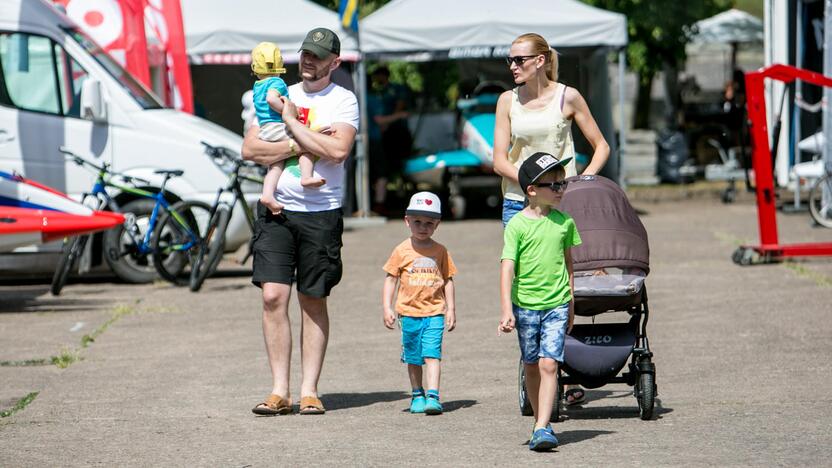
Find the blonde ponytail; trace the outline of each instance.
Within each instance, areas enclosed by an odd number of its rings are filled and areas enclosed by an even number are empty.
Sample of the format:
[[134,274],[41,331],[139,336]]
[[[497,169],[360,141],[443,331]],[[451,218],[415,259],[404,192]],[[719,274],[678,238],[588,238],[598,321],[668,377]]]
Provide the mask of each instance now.
[[552,81],[557,81],[558,79],[559,67],[558,54],[556,50],[552,48],[550,48],[548,55],[546,70],[546,74],[548,79]]

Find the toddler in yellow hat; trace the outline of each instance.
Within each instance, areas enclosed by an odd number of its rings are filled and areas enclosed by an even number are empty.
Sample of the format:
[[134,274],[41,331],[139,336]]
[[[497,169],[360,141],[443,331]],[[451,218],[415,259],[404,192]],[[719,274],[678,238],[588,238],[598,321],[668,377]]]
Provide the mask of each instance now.
[[[269,42],[261,42],[251,52],[251,69],[258,79],[253,86],[253,102],[260,129],[258,136],[261,140],[273,142],[278,141],[284,141],[290,138],[282,118],[283,104],[282,97],[288,96],[288,89],[286,83],[279,77],[286,72],[280,50],[276,44]],[[260,201],[265,206],[274,214],[278,214],[282,210],[282,206],[276,200],[275,193],[279,179],[285,166],[285,161],[281,161],[270,166],[269,170],[264,180],[263,190]],[[313,172],[314,162],[310,154],[300,154],[297,161],[301,171],[301,184],[305,187],[317,187],[326,183],[323,178],[315,177]]]

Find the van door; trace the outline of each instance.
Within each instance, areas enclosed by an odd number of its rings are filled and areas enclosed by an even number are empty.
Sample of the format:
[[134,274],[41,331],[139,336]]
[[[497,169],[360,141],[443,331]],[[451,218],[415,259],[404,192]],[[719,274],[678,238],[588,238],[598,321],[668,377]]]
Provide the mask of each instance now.
[[108,126],[82,119],[80,115],[80,95],[83,83],[89,77],[88,72],[57,43],[48,37],[22,32],[0,32],[0,169],[7,171],[14,170],[29,178],[77,196],[91,188],[94,175],[67,161],[58,149],[62,147],[97,162],[113,160]]

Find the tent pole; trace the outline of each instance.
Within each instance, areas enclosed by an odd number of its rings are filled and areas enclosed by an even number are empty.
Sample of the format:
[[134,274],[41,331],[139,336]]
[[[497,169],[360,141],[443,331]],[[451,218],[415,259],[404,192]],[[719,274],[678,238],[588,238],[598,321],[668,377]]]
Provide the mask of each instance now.
[[[822,152],[825,170],[827,174],[832,173],[832,87],[824,87],[823,94],[822,128],[825,141]],[[832,0],[826,0],[824,7],[824,40],[823,63],[823,74],[827,76],[832,76]],[[832,193],[828,190],[829,184],[826,184],[822,196],[824,206],[828,206]]]
[[626,57],[626,52],[625,48],[620,48],[618,55],[618,88],[619,102],[619,134],[618,149],[619,183],[622,189],[626,189],[626,167],[625,163],[627,130],[626,113],[624,108],[625,98],[625,79]]
[[359,43],[359,60],[357,69],[358,75],[356,90],[358,94],[360,116],[359,131],[356,141],[356,175],[355,179],[356,187],[356,195],[359,213],[361,218],[368,218],[370,212],[369,187],[368,142],[367,127],[368,123],[366,89],[366,65],[364,57],[360,50],[360,41]]

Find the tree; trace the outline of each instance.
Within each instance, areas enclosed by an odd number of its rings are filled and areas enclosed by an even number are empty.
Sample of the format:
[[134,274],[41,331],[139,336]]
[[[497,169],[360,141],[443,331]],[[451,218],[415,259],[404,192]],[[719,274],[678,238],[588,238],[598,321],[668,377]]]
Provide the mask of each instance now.
[[585,3],[608,10],[626,14],[629,40],[627,51],[629,65],[639,76],[634,122],[634,128],[648,128],[649,118],[650,92],[655,74],[659,71],[665,72],[665,84],[668,91],[666,119],[669,125],[675,125],[675,119],[680,105],[678,89],[678,70],[686,59],[685,46],[689,39],[687,32],[689,27],[695,22],[723,11],[733,6],[735,0],[700,0],[689,2],[674,0],[583,0]]

